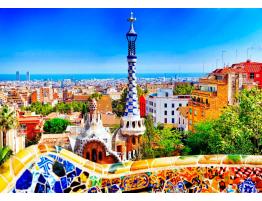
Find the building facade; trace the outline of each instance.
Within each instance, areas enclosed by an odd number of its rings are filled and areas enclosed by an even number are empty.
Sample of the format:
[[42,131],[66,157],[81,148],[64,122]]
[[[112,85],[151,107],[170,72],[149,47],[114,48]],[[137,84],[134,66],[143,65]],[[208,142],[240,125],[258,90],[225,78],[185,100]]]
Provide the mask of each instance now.
[[192,98],[189,103],[188,110],[189,108],[188,117],[188,129],[192,131],[194,129],[194,125],[204,120],[210,120],[218,118],[223,110],[226,106],[236,104],[237,100],[236,98],[240,92],[242,90],[246,88],[260,87],[261,83],[260,83],[259,79],[261,75],[261,69],[262,63],[252,62],[248,60],[247,62],[243,62],[238,64],[234,64],[229,67],[225,67],[220,69],[216,69],[212,72],[205,78],[199,79],[199,84],[192,93]]
[[101,113],[97,111],[97,104],[94,98],[90,103],[89,110],[91,111],[87,115],[87,117],[83,131],[76,137],[70,137],[71,146],[74,152],[75,153],[91,161],[103,164],[110,164],[120,162],[120,158],[118,157],[117,153],[112,151],[112,137],[109,129],[103,126],[102,117]]
[[154,123],[156,127],[159,123],[168,124],[172,125],[174,127],[178,127],[179,115],[179,108],[187,106],[188,102],[190,99],[190,95],[173,95],[173,89],[169,88],[165,89],[158,89],[156,93],[147,96],[146,101],[146,114],[148,115],[152,115],[154,122]]

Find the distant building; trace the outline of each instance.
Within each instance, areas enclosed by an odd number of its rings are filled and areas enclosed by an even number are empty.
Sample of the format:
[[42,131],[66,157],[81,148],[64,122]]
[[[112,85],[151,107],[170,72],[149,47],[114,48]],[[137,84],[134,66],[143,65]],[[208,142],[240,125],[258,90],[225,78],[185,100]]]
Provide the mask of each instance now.
[[188,121],[187,117],[188,117],[189,108],[187,107],[181,107],[177,110],[179,111],[178,122],[178,129],[181,131],[188,131]]
[[16,71],[16,81],[20,81],[20,75],[19,71]]
[[152,115],[154,122],[154,123],[156,127],[158,123],[169,124],[173,125],[174,127],[178,127],[179,119],[179,108],[187,106],[188,102],[190,99],[190,95],[173,95],[173,89],[168,88],[170,89],[158,89],[157,93],[152,94],[146,97],[146,114],[148,115]]
[[30,73],[29,70],[26,74],[26,81],[30,81]]
[[262,63],[260,62],[253,62],[250,60],[245,61],[247,62],[236,63],[238,64],[233,64],[231,68],[236,69],[242,68],[240,69],[242,69],[244,74],[245,74],[244,78],[246,78],[249,82],[253,82],[257,84],[259,88],[262,88]]
[[44,122],[43,117],[42,117],[39,115],[31,114],[27,114],[23,112],[20,112],[18,119],[20,130],[22,132],[25,134],[26,134],[26,139],[29,140],[30,140],[34,139],[37,135],[43,132],[43,128]]
[[188,124],[189,122],[188,129],[193,130],[195,124],[204,120],[211,119],[215,119],[219,117],[222,111],[226,106],[236,104],[237,100],[236,98],[242,89],[255,87],[256,86],[261,88],[262,63],[252,62],[249,59],[248,61],[232,65],[231,67],[227,67],[216,69],[212,72],[205,78],[201,78],[197,87],[192,93],[192,99],[189,103]]

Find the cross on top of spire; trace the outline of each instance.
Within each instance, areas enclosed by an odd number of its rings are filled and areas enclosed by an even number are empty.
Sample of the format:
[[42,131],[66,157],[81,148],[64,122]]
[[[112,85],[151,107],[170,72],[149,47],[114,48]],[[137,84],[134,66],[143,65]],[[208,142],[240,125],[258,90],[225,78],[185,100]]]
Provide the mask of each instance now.
[[133,25],[136,20],[136,18],[134,18],[133,13],[132,11],[129,19],[128,17],[128,21],[130,22],[130,28],[128,33],[126,34],[131,35],[136,35],[136,33],[134,29],[134,26]]
[[128,21],[131,23],[135,22],[136,20],[137,19],[133,17],[133,12],[131,12],[131,15],[129,19],[128,17]]

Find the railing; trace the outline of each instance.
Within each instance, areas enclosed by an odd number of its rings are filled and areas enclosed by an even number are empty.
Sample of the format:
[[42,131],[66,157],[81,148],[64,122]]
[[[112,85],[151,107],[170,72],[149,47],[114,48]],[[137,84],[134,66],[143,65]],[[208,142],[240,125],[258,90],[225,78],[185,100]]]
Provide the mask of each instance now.
[[189,101],[188,105],[191,106],[198,106],[208,108],[210,107],[210,104],[208,103],[197,102],[197,101],[192,100],[190,101]]
[[213,97],[217,96],[217,92],[205,91],[203,91],[199,89],[196,89],[192,91],[192,96],[195,96],[193,95],[198,96]]

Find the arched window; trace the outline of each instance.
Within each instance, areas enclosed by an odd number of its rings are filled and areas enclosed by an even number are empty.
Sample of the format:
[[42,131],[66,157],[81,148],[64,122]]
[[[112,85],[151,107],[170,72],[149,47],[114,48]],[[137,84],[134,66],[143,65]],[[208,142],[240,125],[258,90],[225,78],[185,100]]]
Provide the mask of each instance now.
[[127,121],[126,126],[126,128],[129,128],[129,121]]
[[138,126],[141,127],[141,123],[142,122],[138,121]]
[[132,122],[132,127],[135,128],[135,121]]
[[98,160],[101,161],[102,159],[102,153],[103,152],[99,151]]
[[132,140],[132,144],[135,145],[136,143],[135,137],[133,135]]
[[97,153],[95,149],[92,149],[92,160],[93,162],[97,162]]
[[90,160],[90,154],[91,153],[87,152],[86,157],[86,159]]

